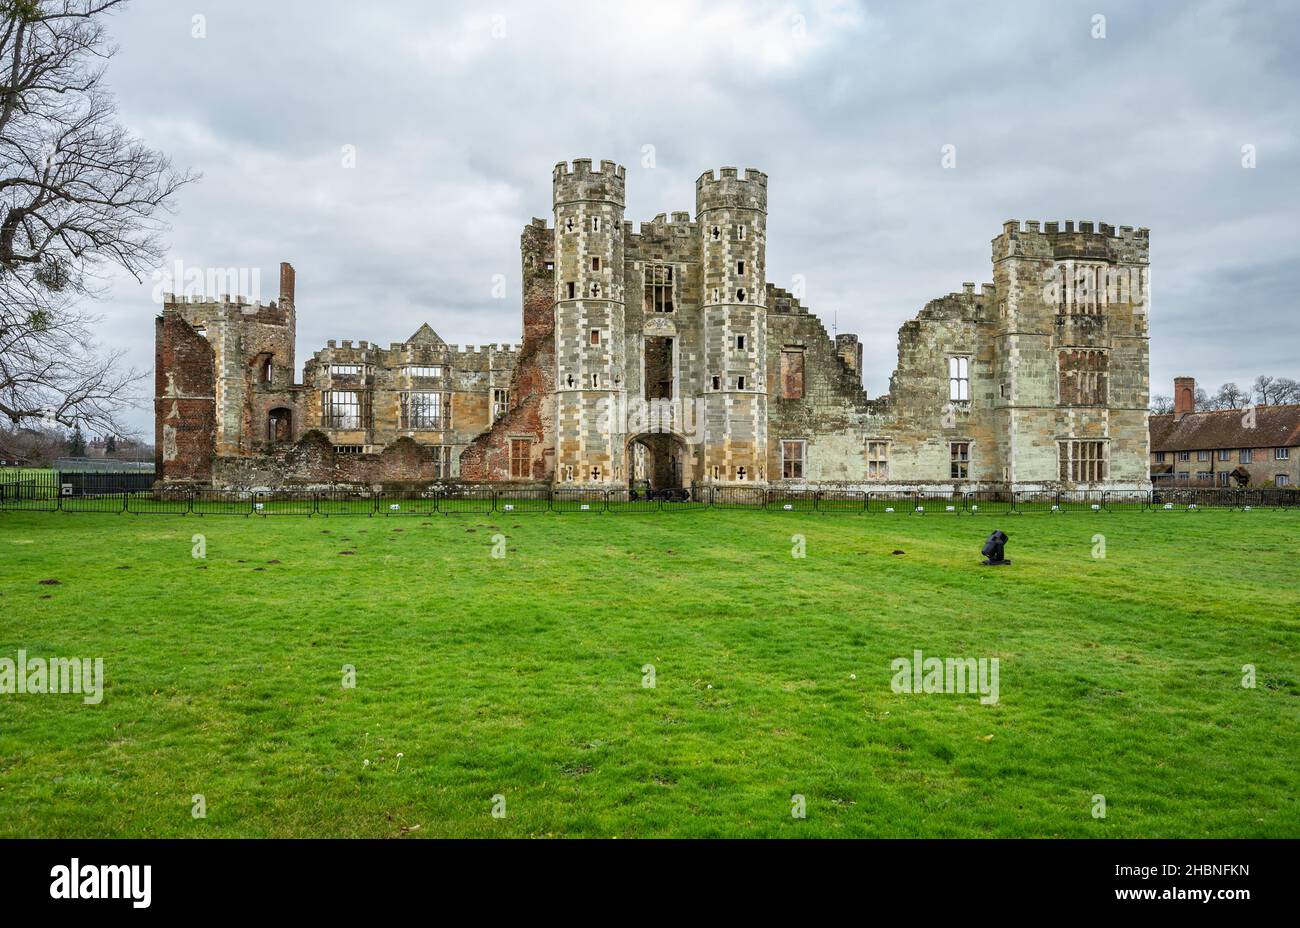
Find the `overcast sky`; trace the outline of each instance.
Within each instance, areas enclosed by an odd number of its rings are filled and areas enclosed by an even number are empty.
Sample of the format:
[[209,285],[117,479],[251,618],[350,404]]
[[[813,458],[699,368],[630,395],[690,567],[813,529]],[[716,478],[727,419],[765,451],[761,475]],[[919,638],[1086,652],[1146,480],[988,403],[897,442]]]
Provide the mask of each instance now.
[[[1169,393],[1174,375],[1191,374],[1208,387],[1265,373],[1298,377],[1300,32],[1295,6],[1282,2],[850,2],[450,3],[296,0],[137,0],[108,24],[121,49],[108,70],[126,125],[204,179],[181,194],[170,256],[188,268],[260,267],[262,299],[276,296],[278,261],[290,259],[298,271],[298,367],[331,337],[401,342],[427,320],[449,343],[476,344],[520,340],[518,233],[532,216],[550,217],[552,165],[580,156],[627,165],[628,220],[694,208],[694,181],[704,169],[756,166],[769,174],[768,278],[781,287],[803,274],[807,305],[840,332],[857,332],[865,344],[865,385],[872,396],[887,391],[899,327],[930,299],[991,278],[990,241],[1005,219],[1083,219],[1152,229],[1152,392]],[[105,343],[127,348],[139,368],[151,369],[155,282],[122,280],[103,309]],[[151,413],[144,407],[132,422],[152,436]],[[1242,168],[1242,146],[1255,145],[1256,168]],[[956,146],[956,168],[940,164],[944,145]],[[506,299],[493,298],[493,276],[507,278]],[[344,167],[344,146],[355,146],[355,167]]]

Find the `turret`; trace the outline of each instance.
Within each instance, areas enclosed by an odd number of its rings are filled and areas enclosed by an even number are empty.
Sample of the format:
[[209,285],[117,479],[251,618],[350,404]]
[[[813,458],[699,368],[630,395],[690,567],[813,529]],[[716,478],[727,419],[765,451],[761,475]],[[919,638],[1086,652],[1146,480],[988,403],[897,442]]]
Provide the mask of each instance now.
[[697,223],[701,242],[705,376],[706,438],[705,477],[721,483],[766,482],[767,387],[764,381],[767,331],[765,258],[767,175],[750,167],[741,174],[733,167],[724,167],[716,174],[708,170],[696,182]]
[[571,166],[561,161],[553,172],[557,397],[556,423],[558,440],[556,477],[561,483],[608,484],[625,479],[622,413],[624,406],[624,235],[625,169],[611,161],[601,161],[599,170],[593,170],[590,159],[575,159]]

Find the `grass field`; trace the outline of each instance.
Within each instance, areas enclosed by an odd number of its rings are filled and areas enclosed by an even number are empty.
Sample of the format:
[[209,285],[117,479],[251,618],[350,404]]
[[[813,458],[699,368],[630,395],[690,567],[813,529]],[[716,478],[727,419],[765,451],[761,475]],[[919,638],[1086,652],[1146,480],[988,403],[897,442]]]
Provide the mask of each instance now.
[[[1300,836],[1300,567],[1300,513],[1216,511],[1004,516],[876,515],[711,511],[648,516],[571,514],[266,518],[0,513],[0,656],[103,657],[107,681],[101,705],[85,705],[79,695],[0,695],[0,834],[7,836]],[[891,661],[920,649],[927,656],[1000,659],[1000,701],[984,706],[976,695],[893,693]],[[1010,569],[978,567],[980,543],[995,526],[1010,533]],[[805,796],[806,819],[791,816],[793,794]],[[191,816],[195,794],[205,797],[206,819]],[[1245,664],[1256,666],[1256,687],[1242,687]],[[792,557],[796,533],[806,538],[806,558]],[[355,666],[355,688],[343,687],[343,665]],[[505,796],[505,818],[493,818],[493,796]],[[505,535],[505,557],[493,558],[494,535]],[[1094,818],[1094,795],[1105,796],[1106,818]],[[645,664],[654,665],[655,687],[643,687]]]

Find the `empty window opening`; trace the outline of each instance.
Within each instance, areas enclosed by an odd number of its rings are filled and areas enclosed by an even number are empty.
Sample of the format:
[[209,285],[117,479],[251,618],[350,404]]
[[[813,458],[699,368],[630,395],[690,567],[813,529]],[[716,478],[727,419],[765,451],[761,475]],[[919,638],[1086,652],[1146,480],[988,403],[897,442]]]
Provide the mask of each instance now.
[[746,226],[742,224],[738,224],[736,227],[736,236],[738,240],[745,240],[746,236]]
[[736,338],[735,345],[737,350],[744,350],[746,346],[746,339],[745,335],[737,335]]
[[806,442],[802,440],[783,440],[781,444],[782,456],[782,479],[800,479],[804,478],[805,468]]
[[576,298],[576,286],[574,282],[567,282],[566,284],[567,298],[571,300]]
[[493,406],[492,415],[493,421],[502,417],[508,412],[509,406],[509,393],[507,389],[493,388]]
[[950,357],[948,361],[950,386],[950,402],[969,402],[970,395],[969,358],[963,357]]
[[273,381],[273,358],[268,356],[263,362],[261,370],[261,382],[264,384],[271,384]]
[[591,269],[594,271],[600,271],[600,257],[594,255],[591,259]]
[[363,427],[361,394],[353,391],[324,391],[322,398],[322,425],[328,429],[349,430],[359,429]]
[[405,373],[410,377],[417,377],[438,378],[442,376],[442,370],[441,366],[409,366],[405,368]]
[[279,408],[273,410],[269,413],[267,426],[267,439],[272,442],[289,442],[293,440],[292,429],[292,413],[290,409]]
[[601,218],[597,216],[593,216],[591,219],[591,232],[601,232]]
[[645,340],[644,359],[645,381],[645,400],[666,399],[673,399],[673,338],[667,337],[648,336]]
[[721,377],[716,375],[712,377],[712,388],[715,390],[721,390]]
[[867,475],[869,479],[886,479],[889,475],[889,443],[881,441],[868,441],[867,446]]
[[597,346],[601,344],[601,333],[599,329],[590,329],[589,342],[591,346]]
[[510,475],[512,479],[528,479],[530,475],[531,447],[531,439],[510,439]]
[[645,280],[644,311],[648,313],[671,313],[674,309],[673,267],[666,265],[651,265],[646,268]]
[[970,446],[969,442],[955,442],[950,444],[950,457],[951,461],[950,474],[951,479],[969,479]]
[[744,303],[746,300],[746,292],[743,288],[736,290],[736,299],[738,303]]
[[401,428],[408,430],[426,430],[447,428],[446,413],[449,408],[449,395],[435,392],[412,391],[401,393]]
[[746,377],[742,375],[737,377],[737,389],[742,391],[746,389]]
[[743,276],[745,273],[745,264],[744,260],[738,260],[736,264],[736,272],[738,276]]

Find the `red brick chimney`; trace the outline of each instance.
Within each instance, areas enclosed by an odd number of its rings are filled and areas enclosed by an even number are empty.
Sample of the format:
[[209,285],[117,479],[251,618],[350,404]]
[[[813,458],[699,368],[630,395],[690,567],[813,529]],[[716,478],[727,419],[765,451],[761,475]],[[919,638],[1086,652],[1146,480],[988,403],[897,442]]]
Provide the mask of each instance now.
[[293,266],[287,262],[281,262],[280,269],[279,303],[283,306],[294,307],[296,275]]
[[1195,411],[1195,402],[1196,380],[1191,377],[1177,377],[1174,381],[1174,412],[1176,421]]

